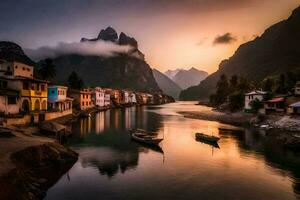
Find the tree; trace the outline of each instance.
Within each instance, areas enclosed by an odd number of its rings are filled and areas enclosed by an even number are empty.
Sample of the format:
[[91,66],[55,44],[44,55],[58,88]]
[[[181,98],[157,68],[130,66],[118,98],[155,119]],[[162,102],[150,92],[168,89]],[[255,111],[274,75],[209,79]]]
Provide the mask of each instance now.
[[56,66],[54,64],[52,59],[48,58],[46,59],[42,62],[41,67],[38,72],[40,78],[46,80],[48,80],[55,77],[56,75]]
[[230,93],[232,93],[236,91],[237,90],[238,82],[239,84],[238,76],[237,75],[233,75],[233,77],[232,75],[229,81],[230,85]]
[[82,79],[79,77],[75,71],[72,71],[72,72],[69,77],[68,79],[68,83],[70,87],[70,88],[74,89],[78,89],[79,90],[83,88],[84,87],[84,83]]
[[286,92],[285,75],[283,74],[281,74],[278,81],[278,84],[276,92],[281,94],[285,94]]
[[274,87],[275,82],[274,79],[275,78],[269,77],[268,77],[263,80],[261,85],[263,90],[268,92],[272,92]]
[[229,107],[230,111],[235,111],[242,110],[242,109],[244,106],[244,94],[239,91],[236,91],[230,95],[229,96]]
[[222,74],[218,82],[217,83],[217,87],[215,96],[213,97],[214,101],[215,102],[211,102],[214,106],[218,106],[225,102],[226,102],[227,98],[229,94],[229,86],[228,81],[226,75]]
[[238,86],[238,90],[242,93],[245,93],[250,91],[252,87],[248,80],[246,78],[242,77],[241,76],[239,82]]
[[259,100],[258,99],[254,99],[254,100],[250,102],[250,105],[253,111],[253,112],[257,113],[259,109],[263,107],[263,103]]

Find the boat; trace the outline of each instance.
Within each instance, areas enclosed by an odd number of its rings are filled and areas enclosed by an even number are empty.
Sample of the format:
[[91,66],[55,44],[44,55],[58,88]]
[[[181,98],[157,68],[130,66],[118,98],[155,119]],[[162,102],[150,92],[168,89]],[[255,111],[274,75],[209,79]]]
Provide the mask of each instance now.
[[160,138],[155,137],[157,136],[149,135],[147,133],[137,132],[139,131],[132,133],[131,135],[132,139],[134,139],[136,141],[147,144],[152,145],[159,145],[159,143],[164,139]]
[[208,142],[212,143],[216,143],[218,142],[220,138],[212,135],[208,135],[201,133],[196,133],[195,136],[197,140]]
[[135,132],[143,133],[148,135],[157,136],[158,134],[159,133],[147,131],[143,129],[130,129],[132,130],[128,130],[132,133],[137,133]]

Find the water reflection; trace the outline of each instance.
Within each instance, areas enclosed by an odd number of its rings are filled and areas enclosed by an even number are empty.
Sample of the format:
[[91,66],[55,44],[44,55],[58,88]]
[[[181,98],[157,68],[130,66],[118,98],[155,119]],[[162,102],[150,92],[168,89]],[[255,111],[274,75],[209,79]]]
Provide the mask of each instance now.
[[[79,160],[69,172],[67,176],[63,177],[49,192],[46,199],[100,199],[252,199],[256,200],[267,199],[277,200],[288,199],[299,199],[300,189],[300,157],[299,153],[292,152],[281,148],[269,138],[267,133],[251,129],[242,129],[214,122],[188,119],[176,114],[177,111],[202,109],[206,112],[210,112],[209,108],[195,106],[190,103],[177,103],[152,108],[142,107],[111,110],[96,114],[93,118],[83,119],[73,125],[75,136],[71,138],[69,145],[79,153]],[[161,145],[162,149],[155,149],[142,145],[131,140],[128,129],[141,128],[157,132],[165,137]],[[207,144],[195,141],[195,132],[212,133],[221,138],[219,142],[219,149]]]

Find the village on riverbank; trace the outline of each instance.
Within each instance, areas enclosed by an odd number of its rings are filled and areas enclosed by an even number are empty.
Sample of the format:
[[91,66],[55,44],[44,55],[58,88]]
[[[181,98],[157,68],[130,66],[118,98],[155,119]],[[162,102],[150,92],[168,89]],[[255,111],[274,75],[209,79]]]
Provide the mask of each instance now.
[[72,116],[87,115],[91,112],[101,111],[106,109],[145,105],[155,105],[173,102],[173,98],[160,92],[152,93],[133,91],[121,89],[103,88],[99,87],[91,88],[70,88],[60,85],[53,85],[48,81],[35,78],[34,73],[34,67],[18,61],[10,61],[0,60],[0,110],[1,116],[0,121],[3,126],[15,125],[34,124],[63,117]]

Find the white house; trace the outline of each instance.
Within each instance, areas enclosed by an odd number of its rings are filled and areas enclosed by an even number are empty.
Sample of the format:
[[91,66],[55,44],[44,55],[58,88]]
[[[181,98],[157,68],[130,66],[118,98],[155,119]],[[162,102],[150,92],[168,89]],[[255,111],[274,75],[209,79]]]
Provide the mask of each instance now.
[[136,94],[133,92],[131,94],[131,103],[136,104],[137,102]]
[[110,106],[111,102],[111,98],[110,91],[105,91],[104,102],[104,106]]
[[249,93],[245,94],[245,104],[244,109],[245,111],[249,111],[252,110],[251,103],[252,101],[256,99],[260,101],[263,101],[264,97],[266,94],[266,92],[262,91],[254,90],[256,91],[253,91]]
[[92,97],[92,99],[94,103],[95,106],[104,107],[105,105],[105,90],[101,89],[103,88],[97,87],[93,90]]

